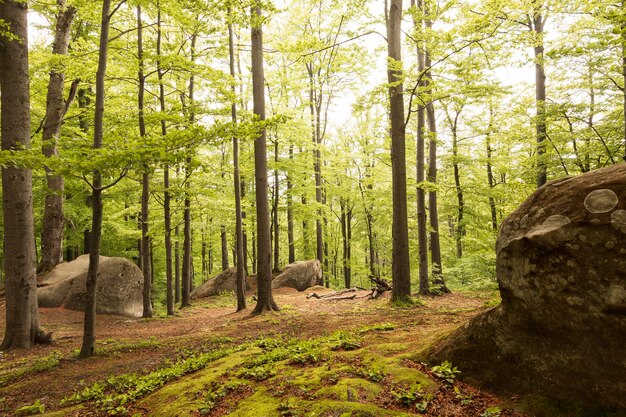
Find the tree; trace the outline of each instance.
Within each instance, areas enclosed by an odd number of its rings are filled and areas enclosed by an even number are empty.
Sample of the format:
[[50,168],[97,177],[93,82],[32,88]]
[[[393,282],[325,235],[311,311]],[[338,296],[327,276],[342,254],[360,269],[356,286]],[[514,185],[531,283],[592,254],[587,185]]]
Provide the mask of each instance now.
[[[0,350],[19,348],[30,349],[34,343],[45,341],[45,337],[39,325],[36,285],[36,271],[33,211],[32,176],[31,170],[12,164],[2,166],[3,228],[4,271],[6,294],[6,327],[5,334]],[[0,100],[1,113],[0,118],[2,151],[17,151],[30,145],[30,101],[29,82],[27,3],[11,0],[0,1],[0,21],[7,25],[11,33],[0,32]]]
[[[246,281],[245,260],[243,230],[241,184],[239,160],[239,140],[237,134],[233,134],[232,140],[233,152],[234,189],[235,201],[236,236],[235,243],[236,248],[235,252],[236,256],[236,280],[237,312],[246,309],[245,291]],[[237,125],[237,96],[235,80],[236,75],[235,70],[234,36],[232,18],[232,11],[229,5],[227,13],[228,18],[229,52],[229,68],[232,79],[232,89],[233,99],[231,105],[231,118],[233,125]]]
[[[141,228],[141,235],[140,256],[143,275],[143,317],[150,318],[153,314],[151,292],[151,270],[150,253],[149,221],[149,208],[150,184],[149,167],[144,165],[143,169],[141,182],[142,186],[140,222]],[[140,134],[141,138],[146,138],[146,130],[144,110],[144,101],[146,77],[144,73],[143,29],[141,6],[137,6],[137,52],[139,68],[138,73],[138,80],[139,84],[138,95],[138,117]]]
[[402,0],[391,0],[388,15],[387,26],[388,60],[387,68],[389,87],[391,133],[392,194],[393,204],[393,217],[392,234],[393,242],[392,265],[392,280],[393,284],[392,301],[401,301],[410,298],[410,271],[407,208],[406,181],[406,155],[403,83],[403,78],[401,64],[401,32]]
[[[86,280],[85,311],[84,320],[83,341],[79,356],[81,359],[93,355],[95,346],[96,296],[96,290],[100,251],[103,210],[102,195],[103,187],[101,171],[97,168],[93,172],[91,187],[92,191],[91,199],[92,207],[92,223],[90,239],[89,266]],[[101,149],[103,141],[103,125],[105,98],[105,80],[107,64],[109,28],[111,18],[110,9],[112,0],[103,0],[98,60],[98,67],[96,75],[96,89],[93,146],[95,150]]]
[[[255,176],[255,193],[257,224],[256,232],[257,246],[257,268],[258,300],[252,315],[260,314],[266,311],[279,310],[273,299],[271,285],[272,278],[270,232],[268,192],[268,178],[266,132],[265,126],[260,125],[258,135],[255,139],[254,146]],[[253,99],[253,111],[261,125],[265,119],[265,95],[262,28],[263,20],[261,7],[257,4],[251,7],[251,40]]]
[[[64,177],[46,167],[46,180],[49,191],[45,198],[42,233],[42,257],[38,270],[42,272],[49,271],[63,260],[63,233],[65,220],[63,212]],[[63,68],[59,69],[53,68],[50,72],[50,77],[48,87],[46,111],[42,137],[43,143],[43,154],[48,158],[58,155],[57,142],[63,120],[76,94],[78,83],[73,81],[67,101],[63,99],[65,75]],[[67,6],[65,0],[57,0],[58,10],[53,48],[53,54],[62,56],[67,55],[70,39],[70,31],[76,12],[76,8],[72,6]]]

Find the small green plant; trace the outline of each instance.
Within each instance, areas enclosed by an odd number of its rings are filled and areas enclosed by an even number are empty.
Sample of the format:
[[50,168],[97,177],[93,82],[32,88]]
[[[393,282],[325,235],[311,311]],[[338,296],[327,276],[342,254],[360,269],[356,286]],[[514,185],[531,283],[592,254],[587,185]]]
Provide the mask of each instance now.
[[29,374],[45,372],[56,368],[60,363],[61,358],[63,357],[62,353],[58,351],[54,351],[48,355],[34,360],[33,364],[28,364],[27,362],[23,362],[18,369],[12,371],[0,376],[0,387],[3,387],[13,380]]
[[392,306],[396,308],[402,309],[406,309],[410,308],[423,306],[423,302],[421,300],[412,298],[413,297],[406,297],[392,302]]
[[344,332],[339,332],[334,335],[335,337],[335,342],[331,346],[331,350],[347,350],[345,351],[355,350],[361,348],[361,344],[360,340],[351,334]]
[[480,417],[500,417],[501,415],[501,409],[498,407],[488,407],[484,412],[480,414]]
[[294,417],[298,416],[297,412],[294,410],[294,406],[291,403],[289,399],[286,401],[281,402],[278,408],[279,414],[282,417]]
[[221,384],[218,386],[215,382],[209,391],[205,395],[204,401],[202,406],[200,407],[199,412],[202,415],[206,415],[212,412],[220,401],[224,398],[229,394],[240,389],[246,385],[246,383],[241,381],[230,381],[225,384]]
[[247,379],[256,381],[258,382],[266,380],[274,376],[275,374],[273,370],[269,366],[265,365],[256,366],[251,368],[244,368],[241,372],[241,376]]
[[380,323],[382,324],[378,324],[370,326],[365,326],[360,329],[360,332],[363,333],[371,331],[390,331],[395,329],[396,328],[395,324],[391,323]]
[[15,416],[28,416],[38,414],[45,414],[45,406],[39,399],[32,405],[27,405],[15,410]]
[[453,367],[451,363],[447,361],[443,361],[440,365],[434,366],[431,369],[434,375],[440,378],[449,384],[453,384],[455,378],[456,378],[457,374],[462,373],[455,367]]
[[432,400],[433,396],[429,394],[424,393],[422,388],[420,384],[417,385],[408,390],[403,388],[399,388],[396,390],[392,390],[391,393],[395,400],[401,404],[406,407],[414,406],[416,410],[421,412],[426,411],[431,400]]
[[471,394],[465,395],[467,394],[463,394],[457,386],[454,387],[455,397],[460,401],[461,405],[467,405],[472,403],[473,401],[473,395]]
[[383,380],[386,375],[384,367],[380,365],[374,365],[370,367],[362,367],[354,368],[355,373],[360,376],[373,382],[379,382]]

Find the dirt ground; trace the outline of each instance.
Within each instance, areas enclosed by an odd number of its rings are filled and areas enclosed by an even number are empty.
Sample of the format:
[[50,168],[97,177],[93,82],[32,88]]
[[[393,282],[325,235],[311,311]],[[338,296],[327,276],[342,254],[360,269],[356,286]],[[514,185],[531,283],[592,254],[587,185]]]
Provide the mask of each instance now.
[[[235,313],[233,296],[223,296],[197,301],[193,307],[177,311],[175,317],[160,317],[149,319],[136,319],[107,315],[98,315],[96,356],[86,360],[77,360],[77,352],[80,347],[84,313],[61,308],[41,309],[40,318],[44,330],[53,332],[54,342],[50,345],[36,347],[29,351],[16,351],[0,352],[0,415],[11,416],[20,407],[38,402],[46,405],[46,412],[60,409],[61,400],[96,381],[115,375],[130,373],[146,373],[157,368],[167,360],[175,358],[182,351],[200,346],[204,340],[218,336],[232,338],[236,344],[250,341],[262,336],[281,336],[305,339],[323,336],[341,330],[349,331],[382,323],[390,323],[395,326],[396,336],[416,345],[421,341],[459,325],[485,309],[491,294],[452,294],[424,299],[424,305],[408,308],[392,308],[385,297],[371,302],[363,298],[336,301],[307,299],[306,294],[290,289],[275,290],[274,298],[283,311],[255,317],[248,316],[254,303],[250,298],[247,311]],[[467,387],[475,398],[484,397],[487,403],[500,401],[489,394]],[[0,316],[5,317],[4,303],[0,300]],[[412,366],[424,368],[423,372],[428,373],[428,369],[416,362]],[[0,324],[0,332],[4,335],[4,319]],[[77,415],[99,415],[96,409],[92,414],[81,413]],[[506,416],[520,415],[508,411]],[[473,415],[469,414],[447,414],[431,415]]]

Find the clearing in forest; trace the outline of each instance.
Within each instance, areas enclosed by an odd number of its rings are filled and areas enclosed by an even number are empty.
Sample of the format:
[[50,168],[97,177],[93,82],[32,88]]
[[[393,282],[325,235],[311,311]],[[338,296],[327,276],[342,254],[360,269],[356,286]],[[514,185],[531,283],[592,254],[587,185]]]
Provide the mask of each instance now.
[[39,414],[62,416],[130,415],[135,416],[394,416],[413,415],[436,416],[522,416],[495,397],[458,381],[455,363],[432,368],[418,362],[419,351],[439,336],[484,310],[490,301],[490,294],[455,294],[424,299],[424,305],[407,308],[392,308],[386,298],[370,301],[363,299],[334,301],[311,299],[291,289],[280,289],[274,293],[282,312],[249,318],[249,310],[235,314],[232,294],[199,301],[194,307],[178,311],[174,318],[134,319],[102,315],[97,318],[97,356],[84,360],[77,359],[82,329],[82,313],[63,309],[41,309],[41,319],[46,330],[54,332],[54,344],[22,352],[5,352],[0,355],[0,416]]

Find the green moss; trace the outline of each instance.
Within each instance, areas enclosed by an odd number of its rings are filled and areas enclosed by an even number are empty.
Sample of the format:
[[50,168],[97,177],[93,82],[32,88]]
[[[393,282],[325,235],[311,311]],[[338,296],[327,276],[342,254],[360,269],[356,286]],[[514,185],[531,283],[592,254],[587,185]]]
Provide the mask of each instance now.
[[278,410],[281,404],[281,400],[270,395],[266,389],[260,389],[251,396],[239,402],[237,410],[229,414],[228,417],[241,417],[278,416],[280,415]]
[[402,353],[410,349],[410,348],[407,344],[394,342],[395,343],[383,343],[377,344],[372,346],[372,349],[384,355],[391,355],[395,354]]
[[[318,391],[318,396],[321,398],[331,398],[342,401],[358,400],[363,401],[370,401],[374,399],[383,391],[382,387],[375,383],[359,378],[347,378],[341,380],[335,385],[329,387],[325,387]],[[349,399],[348,390],[350,390],[352,398]]]
[[308,401],[302,401],[298,404],[298,408],[301,408],[309,413],[305,415],[319,416],[320,415],[333,415],[359,417],[406,417],[410,416],[414,417],[417,415],[403,412],[387,410],[374,405],[355,402],[346,402],[326,400],[312,402]]
[[68,415],[83,415],[77,412],[84,409],[84,405],[77,405],[77,406],[66,408],[52,412],[48,412],[40,415],[40,416],[45,417],[64,417]]

